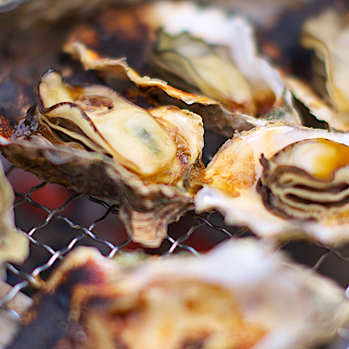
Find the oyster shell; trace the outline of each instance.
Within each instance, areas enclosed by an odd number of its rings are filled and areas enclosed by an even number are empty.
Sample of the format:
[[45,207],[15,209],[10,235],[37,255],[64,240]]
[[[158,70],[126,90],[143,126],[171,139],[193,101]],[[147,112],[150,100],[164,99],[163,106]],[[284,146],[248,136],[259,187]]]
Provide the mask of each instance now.
[[324,130],[293,126],[280,122],[241,133],[225,143],[206,168],[205,178],[207,182],[195,197],[196,211],[201,212],[210,209],[217,209],[225,216],[226,224],[247,226],[255,233],[264,237],[284,239],[307,235],[306,236],[326,244],[338,245],[348,241],[349,213],[348,199],[349,175],[348,157],[349,151],[349,135],[330,133]]
[[[18,333],[18,336],[9,348],[21,348],[27,346],[26,335],[31,334],[36,348],[47,342],[57,345],[58,338],[61,345],[75,343],[77,330],[84,334],[83,339],[79,344],[82,348],[118,348],[122,345],[130,349],[163,348],[184,348],[196,345],[206,349],[228,348],[279,349],[302,348],[307,345],[327,341],[349,317],[349,303],[342,289],[329,280],[304,267],[293,264],[280,252],[275,252],[270,245],[251,239],[240,239],[222,243],[206,254],[198,257],[183,255],[157,259],[153,257],[137,263],[134,255],[130,255],[131,263],[124,256],[113,261],[102,256],[94,248],[78,247],[72,252],[52,275],[37,300],[37,305],[30,310],[30,323],[25,324]],[[65,299],[68,307],[60,307],[50,324],[45,319],[45,314],[58,308],[59,299]],[[67,328],[56,325],[62,321],[68,324]]]
[[37,120],[33,132],[23,139],[6,140],[3,136],[0,140],[4,155],[16,165],[37,175],[44,180],[62,184],[74,190],[98,197],[111,203],[120,204],[120,217],[134,240],[150,247],[157,247],[167,235],[167,224],[177,219],[191,207],[193,194],[189,181],[191,173],[201,169],[200,160],[203,144],[203,128],[201,117],[187,110],[181,110],[175,107],[165,106],[147,111],[125,100],[108,87],[99,85],[75,86],[63,81],[61,75],[54,71],[49,71],[38,81],[38,108],[31,110],[31,119]]
[[323,99],[303,83],[292,78],[284,80],[296,97],[309,108],[311,113],[317,118],[326,122],[333,128],[338,130],[345,131],[349,130],[349,58],[349,28],[347,17],[331,11],[326,11],[317,16],[306,21],[303,30],[301,41],[302,45],[306,48],[315,50],[314,70],[317,76],[316,83],[317,90],[321,92]]
[[[19,229],[16,228],[14,222],[14,215],[12,207],[14,200],[14,195],[13,190],[4,173],[2,164],[0,160],[0,234],[0,268],[2,269],[4,263],[8,262],[21,263],[26,259],[29,253],[29,240],[26,234]],[[0,271],[1,275],[3,272],[1,269]]]
[[262,155],[261,161],[263,168],[260,184],[258,190],[263,197],[264,202],[270,210],[277,214],[291,219],[295,219],[321,222],[325,225],[335,225],[338,221],[342,224],[349,223],[349,183],[348,179],[349,169],[349,149],[347,145],[323,138],[302,140],[288,145],[268,160]]

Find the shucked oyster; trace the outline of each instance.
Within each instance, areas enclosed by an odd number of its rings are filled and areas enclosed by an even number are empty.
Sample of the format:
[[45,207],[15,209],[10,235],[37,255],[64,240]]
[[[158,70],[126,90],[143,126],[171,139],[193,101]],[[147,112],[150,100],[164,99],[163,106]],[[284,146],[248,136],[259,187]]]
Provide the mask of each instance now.
[[[198,257],[182,255],[159,259],[150,258],[139,263],[133,261],[135,256],[131,255],[132,262],[128,263],[124,256],[113,261],[102,256],[95,249],[79,247],[72,252],[52,275],[42,293],[37,297],[36,306],[29,311],[28,322],[21,328],[16,339],[8,348],[36,348],[53,347],[90,348],[171,349],[200,347],[206,349],[283,349],[301,348],[330,339],[349,317],[349,304],[342,289],[327,279],[288,261],[282,253],[274,251],[270,246],[252,239],[241,239],[223,243],[206,254]],[[55,315],[48,323],[46,314],[55,310]],[[28,333],[33,340],[28,346]],[[67,326],[59,326],[63,322]]]
[[[168,74],[169,79],[174,76],[178,77],[187,89],[213,98],[222,103],[222,108],[231,113],[240,114],[240,118],[244,118],[254,125],[258,124],[257,120],[251,120],[245,116],[282,119],[300,124],[297,112],[292,108],[289,93],[285,88],[277,71],[270,66],[267,62],[258,56],[252,28],[243,18],[229,16],[213,8],[197,8],[192,16],[187,15],[188,8],[184,6],[181,11],[181,4],[171,4],[165,3],[162,7],[176,8],[176,18],[183,17],[177,24],[174,18],[163,20],[164,29],[158,31],[158,37],[153,51],[152,62]],[[205,23],[210,21],[210,28],[214,27],[215,31],[209,30]]]
[[257,189],[261,194],[265,203],[270,210],[281,216],[292,219],[297,219],[309,221],[318,221],[326,225],[349,224],[349,149],[348,145],[336,142],[332,140],[323,138],[315,138],[296,142],[288,145],[268,160],[262,155],[261,161],[263,168],[260,185]]
[[73,86],[63,81],[61,75],[54,71],[49,71],[40,80],[37,86],[38,94],[38,105],[32,116],[42,125],[26,140],[21,141],[1,139],[3,152],[13,163],[36,174],[42,179],[65,185],[77,191],[96,196],[112,203],[120,204],[120,216],[134,240],[148,246],[158,246],[166,235],[167,224],[177,219],[192,205],[192,195],[189,184],[191,173],[200,167],[200,158],[203,145],[203,129],[201,117],[189,111],[167,106],[147,111],[125,100],[108,87],[99,85],[81,86]]
[[303,83],[291,78],[286,80],[286,83],[298,99],[304,103],[315,117],[326,122],[333,128],[343,131],[349,130],[349,41],[349,25],[347,16],[341,16],[335,12],[327,11],[314,18],[309,19],[304,25],[301,42],[304,47],[315,50],[314,69],[317,77],[316,82],[316,86],[318,90],[322,94],[322,98]]
[[282,95],[283,87],[281,80],[277,73],[262,60],[257,58],[254,46],[251,45],[251,30],[242,19],[235,19],[235,28],[231,28],[236,40],[229,49],[234,51],[230,53],[226,48],[224,53],[224,47],[211,46],[200,38],[193,37],[187,32],[172,36],[162,30],[158,31],[158,39],[154,51],[154,62],[160,67],[171,74],[177,75],[196,91],[221,101],[228,110],[236,111],[254,116],[266,114],[272,107],[276,99]]
[[[256,81],[254,85],[250,85],[248,79],[244,77],[243,73],[231,62],[220,55],[219,48],[209,45],[201,39],[192,37],[187,31],[176,36],[171,36],[162,30],[158,31],[158,40],[154,51],[154,60],[159,66],[171,74],[175,74],[192,86],[192,88],[205,95],[221,101],[226,108],[242,112],[251,115],[255,115],[265,113],[271,108],[275,100],[275,94],[270,87],[266,85],[262,78],[257,84],[258,76],[253,76]],[[282,86],[277,83],[275,77],[270,74],[270,82],[275,84],[275,92],[281,96]],[[258,91],[253,91],[254,87]]]
[[198,211],[216,209],[223,213],[228,224],[248,226],[254,233],[264,237],[290,238],[305,235],[326,244],[339,244],[349,240],[349,135],[330,133],[324,130],[292,126],[280,122],[236,135],[233,139],[226,142],[207,167],[205,177],[208,184],[196,195],[195,202]]

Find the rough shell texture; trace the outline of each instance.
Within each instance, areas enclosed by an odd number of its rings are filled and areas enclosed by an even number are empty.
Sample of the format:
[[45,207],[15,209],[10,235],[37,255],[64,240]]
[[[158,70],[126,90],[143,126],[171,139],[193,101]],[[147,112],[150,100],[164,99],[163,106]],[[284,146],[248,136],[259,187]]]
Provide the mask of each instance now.
[[[247,130],[251,128],[255,119],[248,116],[243,118],[238,114],[234,114],[223,108],[218,101],[211,98],[200,95],[185,92],[170,85],[165,81],[155,78],[151,78],[146,76],[142,77],[126,63],[125,59],[114,59],[101,57],[94,51],[87,48],[80,42],[68,42],[65,46],[65,52],[69,53],[81,61],[85,69],[91,69],[101,71],[112,77],[125,78],[129,79],[139,87],[148,90],[153,94],[157,96],[161,102],[174,104],[178,105],[182,108],[189,108],[196,113],[202,116],[205,123],[205,127],[215,130],[227,136],[231,136],[236,129],[243,130]],[[277,109],[283,108],[282,104]]]
[[[57,338],[66,345],[77,338],[76,331],[82,331],[86,339],[80,343],[81,348],[118,348],[120,343],[132,349],[165,348],[184,348],[195,345],[207,349],[228,348],[281,349],[302,348],[307,345],[325,341],[332,337],[348,317],[349,303],[344,295],[344,291],[331,281],[310,271],[289,262],[282,253],[274,251],[270,246],[252,239],[225,242],[204,256],[173,256],[161,259],[151,258],[138,264],[132,255],[130,264],[123,255],[122,262],[118,263],[102,256],[94,249],[80,247],[70,254],[51,277],[37,301],[38,305],[31,310],[31,322],[24,325],[10,348],[21,348],[26,344],[26,333],[31,333],[35,345],[39,348],[44,339],[56,345]],[[56,322],[65,321],[69,327],[57,327],[55,321],[48,323],[43,321],[45,312],[56,309],[59,297],[66,299],[68,307],[56,313]],[[55,336],[43,335],[51,333],[53,327]]]
[[[348,183],[346,178],[349,138],[347,134],[335,134],[323,130],[300,127],[280,123],[276,123],[247,132],[241,133],[225,143],[207,167],[205,178],[208,182],[195,198],[196,209],[200,212],[211,209],[219,210],[224,216],[227,224],[247,226],[255,233],[261,236],[285,239],[306,236],[326,244],[341,244],[348,241],[349,212],[346,203],[346,190]],[[278,206],[275,196],[290,206],[290,215],[285,214],[285,206]],[[304,215],[292,209],[293,205],[298,205],[300,210],[306,209],[310,211],[308,215]],[[303,140],[306,147],[299,149],[294,145]],[[274,155],[282,150],[287,156]],[[319,139],[313,148],[312,139]],[[287,177],[279,176],[283,170]]]
[[33,173],[43,180],[53,183],[61,184],[73,190],[102,199],[112,204],[121,204],[119,214],[121,219],[124,223],[127,230],[132,236],[133,240],[152,247],[158,246],[167,235],[167,225],[178,219],[188,210],[192,207],[192,196],[181,188],[164,186],[160,184],[145,186],[140,179],[117,164],[106,155],[88,152],[57,145],[53,145],[24,141],[9,141],[1,137],[0,139],[1,149],[5,157],[16,166]]

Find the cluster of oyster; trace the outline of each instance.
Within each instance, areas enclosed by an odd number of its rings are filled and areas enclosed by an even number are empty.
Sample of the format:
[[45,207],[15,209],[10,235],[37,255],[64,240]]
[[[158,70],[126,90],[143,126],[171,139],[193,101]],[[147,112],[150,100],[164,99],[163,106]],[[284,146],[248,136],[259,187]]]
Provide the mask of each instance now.
[[[94,84],[77,85],[56,71],[46,71],[37,84],[37,104],[28,111],[26,133],[16,133],[12,138],[0,137],[2,152],[10,161],[48,181],[62,184],[77,191],[120,205],[120,216],[133,240],[149,247],[158,247],[166,236],[168,224],[179,219],[188,210],[218,210],[224,214],[227,224],[247,226],[259,236],[284,238],[305,235],[326,244],[339,244],[348,240],[349,208],[348,152],[349,138],[347,134],[303,127],[297,111],[294,107],[290,90],[317,116],[328,122],[332,129],[346,130],[345,120],[348,107],[345,44],[348,31],[334,13],[327,13],[305,24],[303,40],[305,46],[314,48],[320,61],[325,65],[327,90],[332,106],[328,106],[303,83],[294,78],[281,78],[280,74],[258,55],[251,26],[241,17],[229,17],[216,9],[209,8],[201,9],[190,3],[161,2],[142,5],[142,11],[148,14],[142,18],[155,42],[149,60],[175,87],[160,79],[141,76],[122,59],[104,58],[73,35],[64,46],[64,51],[80,61],[86,70],[99,71],[105,78],[129,81],[138,96],[146,93],[146,98],[161,101],[161,106],[150,103],[145,109],[130,102],[108,86]],[[205,169],[201,161],[203,145],[203,121],[205,126],[230,137],[240,131],[225,143]],[[218,19],[220,24],[215,31],[208,31],[204,23]],[[196,20],[179,21],[189,9]],[[328,30],[316,30],[324,22]]]
[[[303,236],[328,245],[338,245],[349,241],[349,134],[345,132],[349,128],[348,44],[349,25],[336,14],[328,12],[306,22],[302,39],[304,46],[316,50],[315,70],[322,85],[318,94],[298,79],[282,75],[258,54],[251,26],[242,18],[228,15],[216,8],[201,8],[189,2],[161,2],[143,4],[132,10],[143,14],[140,20],[154,42],[149,56],[152,66],[165,80],[140,75],[123,59],[104,56],[85,42],[87,36],[74,33],[67,41],[62,50],[81,63],[84,68],[98,73],[104,82],[78,83],[72,74],[65,76],[55,70],[46,71],[36,84],[36,102],[12,134],[1,132],[0,148],[5,157],[17,166],[36,174],[40,178],[104,200],[120,207],[120,217],[133,240],[147,247],[158,247],[167,236],[167,226],[191,209],[200,213],[215,209],[223,214],[228,225],[246,226],[263,240],[243,239],[230,241],[199,257],[182,256],[158,258],[118,254],[115,262],[88,248],[76,249],[61,264],[45,285],[20,332],[9,348],[28,348],[28,335],[33,338],[32,347],[168,349],[203,348],[207,349],[232,348],[277,349],[301,348],[330,338],[349,319],[349,304],[342,289],[314,272],[293,264],[269,242]],[[9,206],[14,200],[2,174],[6,201],[1,228],[0,261],[18,261],[10,248],[2,249],[7,239],[16,240],[10,246],[22,246],[21,258],[27,254],[28,239],[10,224]],[[204,143],[204,126],[229,138],[205,168],[201,160]],[[331,131],[302,126],[302,119],[294,106],[292,94],[318,118],[327,122]],[[132,102],[123,93],[112,88],[113,81],[127,85]],[[54,312],[56,316],[47,321],[47,314]]]

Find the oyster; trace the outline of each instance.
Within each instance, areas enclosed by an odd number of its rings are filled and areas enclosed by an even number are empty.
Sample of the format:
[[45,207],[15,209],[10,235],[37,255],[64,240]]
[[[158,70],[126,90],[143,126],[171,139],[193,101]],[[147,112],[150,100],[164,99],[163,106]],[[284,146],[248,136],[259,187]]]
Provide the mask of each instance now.
[[[256,117],[284,119],[300,125],[298,114],[292,107],[289,94],[284,85],[277,71],[270,66],[267,62],[258,56],[252,28],[243,18],[227,16],[216,9],[208,8],[206,9],[197,9],[195,15],[190,19],[182,13],[184,19],[175,25],[172,18],[168,23],[164,20],[164,30],[159,30],[157,39],[152,56],[152,62],[168,74],[168,80],[176,76],[181,79],[180,83],[188,89],[211,97],[222,103],[222,107],[232,113],[238,113],[242,119],[246,115]],[[213,32],[206,29],[204,23],[209,17],[212,25],[217,29]],[[258,120],[245,119],[256,127]],[[210,10],[214,13],[216,17],[210,18]]]
[[261,194],[265,203],[271,211],[287,218],[321,222],[325,225],[335,225],[337,220],[346,225],[349,221],[349,183],[348,179],[349,169],[349,149],[347,145],[323,138],[316,138],[296,142],[288,145],[268,160],[262,155],[261,162],[263,166],[263,172],[258,190]]
[[[0,239],[0,268],[2,269],[4,263],[8,262],[21,263],[26,259],[29,253],[29,239],[25,233],[15,227],[14,220],[14,215],[12,207],[14,200],[14,195],[13,190],[4,173],[2,164],[0,161]],[[3,272],[1,269],[0,271],[1,275]]]
[[[227,52],[221,52],[223,48],[210,45],[201,39],[192,36],[187,32],[172,36],[162,30],[158,30],[158,39],[154,49],[153,62],[166,71],[179,77],[199,92],[222,102],[225,108],[254,116],[266,114],[270,110],[276,99],[282,95],[283,87],[281,80],[276,71],[272,70],[266,62],[256,57],[255,47],[251,45],[250,31],[247,30],[245,22],[241,19],[236,19],[233,31],[237,41],[231,49],[233,53]],[[243,47],[240,43],[244,43],[248,47]],[[242,56],[240,52],[244,52],[246,56]],[[234,54],[232,58],[228,56]]]
[[322,95],[322,98],[303,83],[293,78],[284,80],[296,97],[309,108],[311,113],[317,118],[326,122],[333,128],[338,130],[345,131],[349,130],[349,58],[349,28],[347,17],[343,16],[331,11],[327,11],[315,17],[310,19],[304,24],[301,42],[304,47],[315,50],[314,69],[317,77],[316,82],[316,87]]
[[349,213],[349,135],[330,133],[324,130],[299,127],[279,122],[247,132],[241,133],[225,143],[206,168],[205,179],[207,183],[198,193],[195,198],[196,211],[201,212],[210,209],[216,209],[223,213],[227,224],[248,226],[254,233],[264,237],[284,239],[304,236],[331,245],[338,245],[348,241]]
[[[349,303],[342,289],[329,280],[304,267],[293,264],[280,252],[276,252],[267,244],[250,238],[230,241],[223,243],[204,255],[197,257],[185,255],[162,258],[151,257],[137,264],[137,255],[122,256],[113,261],[102,256],[94,248],[78,247],[66,258],[52,275],[27,316],[29,320],[22,327],[10,348],[28,348],[27,337],[29,332],[33,340],[33,347],[40,348],[49,342],[51,347],[77,345],[81,348],[115,348],[126,347],[131,349],[162,348],[185,348],[199,346],[206,349],[229,348],[281,349],[299,348],[328,340],[349,317]],[[49,323],[45,318],[45,314],[59,308]],[[61,299],[65,300],[66,307],[59,306]],[[63,321],[67,326],[58,326]]]
[[166,236],[167,224],[179,218],[192,204],[192,194],[189,181],[191,173],[201,169],[200,160],[203,144],[203,128],[201,117],[187,110],[181,110],[176,107],[165,106],[147,111],[125,100],[108,87],[99,85],[75,86],[63,81],[61,75],[54,71],[48,71],[37,84],[38,98],[38,105],[36,109],[31,109],[29,117],[36,121],[36,128],[24,139],[0,139],[4,155],[15,164],[34,173],[44,180],[62,184],[79,192],[95,196],[112,203],[120,204],[120,217],[125,224],[134,241],[153,247],[158,246]]

